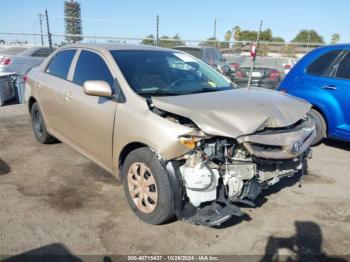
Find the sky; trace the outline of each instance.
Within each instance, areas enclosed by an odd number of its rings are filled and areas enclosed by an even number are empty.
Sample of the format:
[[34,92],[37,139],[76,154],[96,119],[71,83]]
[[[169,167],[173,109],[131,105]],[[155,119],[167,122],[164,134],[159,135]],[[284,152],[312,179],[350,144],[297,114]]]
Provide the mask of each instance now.
[[[87,35],[142,38],[150,34],[156,35],[156,16],[159,15],[160,19],[159,28],[160,36],[164,35],[173,36],[178,33],[182,39],[191,40],[203,40],[214,35],[214,20],[217,19],[217,38],[223,41],[225,32],[237,25],[243,30],[258,30],[260,20],[263,20],[263,29],[271,28],[274,36],[280,36],[289,42],[302,29],[314,29],[324,37],[325,41],[329,42],[333,33],[339,33],[341,42],[350,42],[350,21],[349,16],[350,4],[349,0],[252,0],[248,1],[237,0],[114,0],[78,0],[81,4],[81,10],[83,22],[83,34]],[[43,13],[47,8],[52,33],[60,34],[64,33],[63,6],[63,0],[0,0],[0,32],[24,32],[28,33],[39,32],[38,13]],[[12,40],[16,38],[20,40],[26,39],[31,42],[39,42],[39,38],[29,37],[11,37],[7,35],[0,35],[0,39]]]

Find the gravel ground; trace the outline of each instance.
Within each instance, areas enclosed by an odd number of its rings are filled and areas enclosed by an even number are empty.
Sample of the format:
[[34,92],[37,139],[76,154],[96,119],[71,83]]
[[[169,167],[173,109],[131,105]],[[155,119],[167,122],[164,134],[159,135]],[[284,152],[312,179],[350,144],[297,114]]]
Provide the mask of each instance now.
[[260,197],[257,208],[244,209],[249,215],[243,219],[233,219],[218,229],[198,226],[181,221],[175,221],[159,226],[151,226],[139,220],[129,208],[119,181],[96,165],[64,144],[42,145],[36,142],[33,136],[29,118],[23,105],[13,105],[0,108],[0,254],[12,256],[27,252],[51,253],[80,255],[87,254],[173,254],[260,255],[273,254],[295,256],[299,254],[322,254],[326,258],[350,255],[350,195],[349,191],[350,179],[350,144],[330,141],[314,148],[314,156],[309,165],[309,174],[305,176],[303,186],[299,188],[297,178],[287,178]]

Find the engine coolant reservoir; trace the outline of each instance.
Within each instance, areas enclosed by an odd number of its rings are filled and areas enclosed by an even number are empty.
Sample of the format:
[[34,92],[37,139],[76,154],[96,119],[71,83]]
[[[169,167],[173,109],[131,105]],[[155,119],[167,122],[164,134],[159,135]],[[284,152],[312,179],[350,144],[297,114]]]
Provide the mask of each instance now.
[[198,164],[192,167],[189,167],[185,165],[179,168],[182,175],[183,179],[185,183],[186,191],[188,197],[193,206],[198,207],[201,203],[215,200],[217,197],[217,190],[219,175],[218,170],[214,169],[209,170],[209,168],[200,164]]

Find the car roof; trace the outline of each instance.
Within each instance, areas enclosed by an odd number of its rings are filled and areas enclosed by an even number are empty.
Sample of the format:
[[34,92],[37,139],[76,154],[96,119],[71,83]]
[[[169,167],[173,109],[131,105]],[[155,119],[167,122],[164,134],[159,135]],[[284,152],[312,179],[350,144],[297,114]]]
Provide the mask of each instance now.
[[92,44],[88,43],[77,43],[75,44],[68,44],[63,47],[64,48],[89,48],[97,50],[106,50],[110,51],[121,50],[135,50],[156,51],[169,51],[174,52],[174,50],[173,49],[158,47],[153,46],[149,45],[135,44],[129,44],[115,43],[111,44],[95,43]]
[[28,47],[5,47],[7,48],[0,49],[0,54],[5,55],[16,55],[28,49]]

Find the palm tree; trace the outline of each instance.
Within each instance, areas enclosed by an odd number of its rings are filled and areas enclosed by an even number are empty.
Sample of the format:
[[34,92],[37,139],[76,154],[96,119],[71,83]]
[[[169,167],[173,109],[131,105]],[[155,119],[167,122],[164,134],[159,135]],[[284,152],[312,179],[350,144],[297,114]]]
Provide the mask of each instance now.
[[225,47],[229,48],[230,46],[229,40],[230,42],[232,35],[232,33],[229,29],[225,34],[225,38],[226,44],[227,46]]

